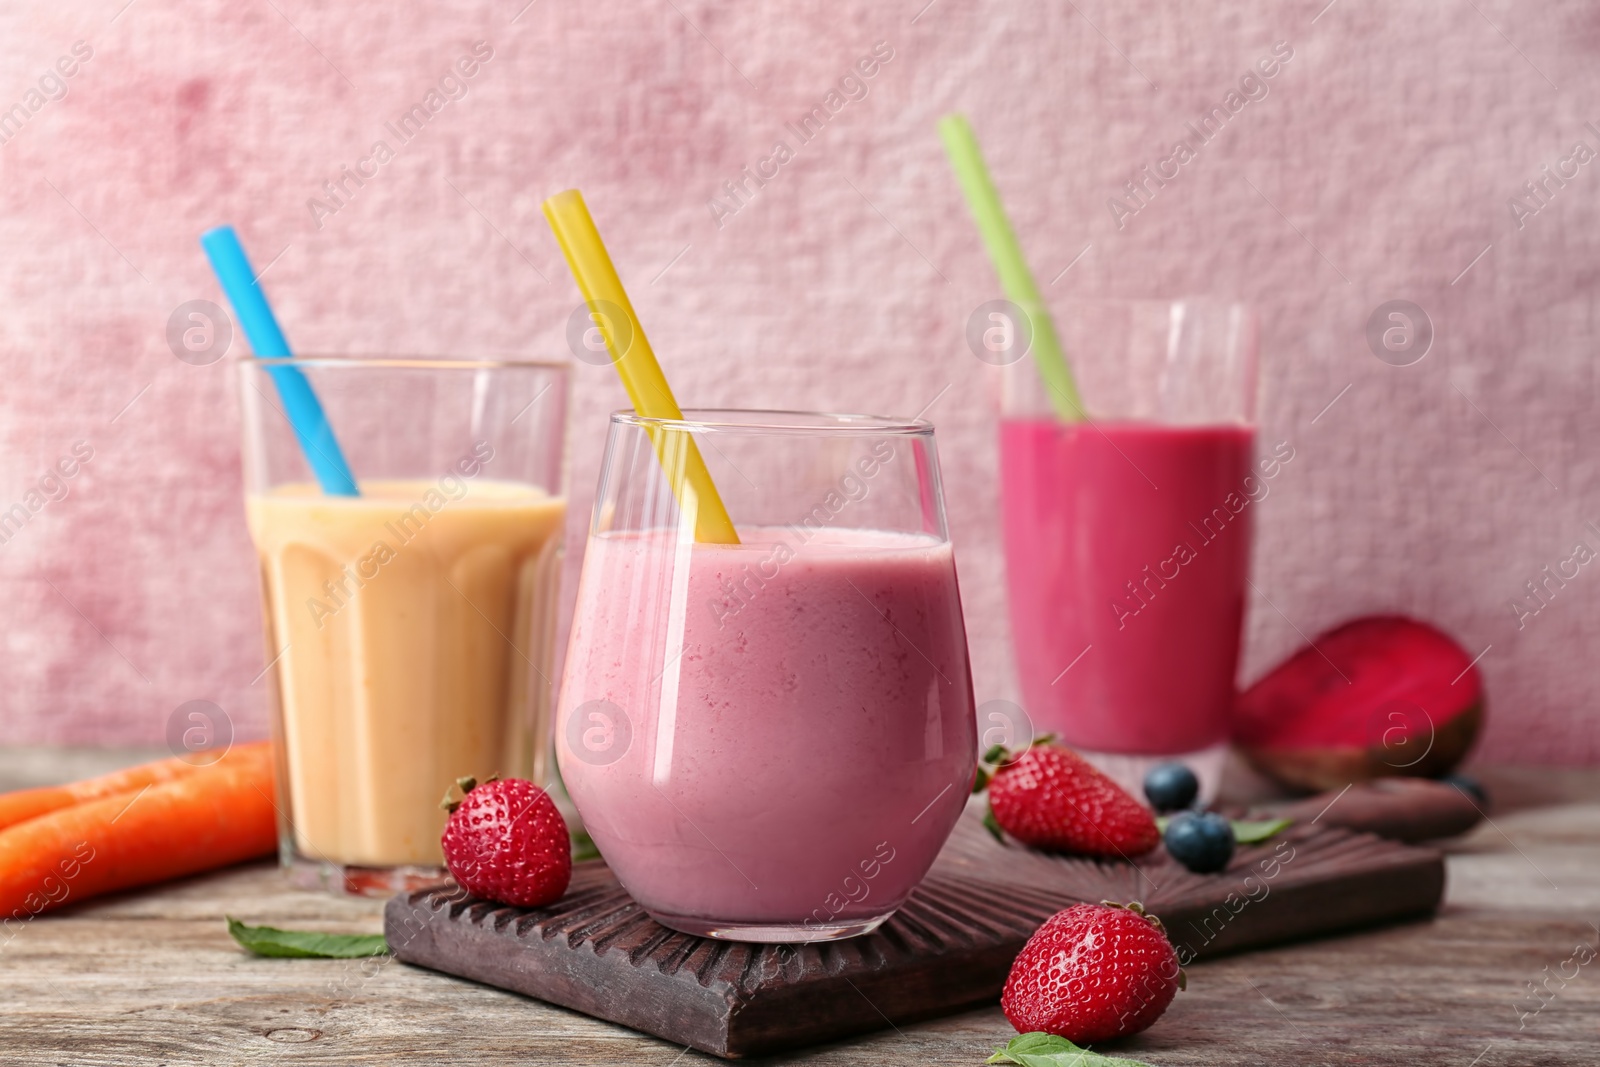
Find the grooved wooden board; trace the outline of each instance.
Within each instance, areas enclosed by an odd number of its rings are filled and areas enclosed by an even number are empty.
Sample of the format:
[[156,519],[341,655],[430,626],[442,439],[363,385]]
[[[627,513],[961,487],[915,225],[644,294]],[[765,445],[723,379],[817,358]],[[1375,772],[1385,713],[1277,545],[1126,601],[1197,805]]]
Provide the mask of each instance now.
[[389,943],[400,960],[516,991],[728,1058],[770,1053],[956,1011],[997,999],[1013,957],[1044,918],[1075,901],[1139,900],[1163,919],[1183,961],[1432,913],[1443,896],[1444,864],[1439,853],[1341,829],[1296,825],[1266,844],[1241,848],[1225,873],[1192,875],[1159,850],[1135,864],[1051,856],[997,843],[970,817],[963,819],[929,875],[903,908],[876,933],[847,941],[784,947],[709,940],[673,932],[651,921],[600,861],[579,865],[564,900],[546,909],[522,909],[476,900],[454,887],[427,889],[391,899],[384,915]]

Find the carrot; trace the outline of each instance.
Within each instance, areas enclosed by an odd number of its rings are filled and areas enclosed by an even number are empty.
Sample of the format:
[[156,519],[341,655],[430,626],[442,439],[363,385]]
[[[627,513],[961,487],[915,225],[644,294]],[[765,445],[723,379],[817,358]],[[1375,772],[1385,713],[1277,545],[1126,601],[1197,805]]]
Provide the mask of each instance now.
[[[130,767],[102,776],[64,785],[26,789],[0,794],[0,830],[50,812],[89,801],[141,789],[146,786],[175,780],[193,773],[201,767],[176,757]],[[270,741],[234,746],[218,763],[270,755]]]
[[13,936],[15,923],[62,904],[128,888],[169,880],[272,853],[277,842],[271,759],[258,758],[229,759],[172,780],[62,808],[0,831],[0,917],[0,927]]

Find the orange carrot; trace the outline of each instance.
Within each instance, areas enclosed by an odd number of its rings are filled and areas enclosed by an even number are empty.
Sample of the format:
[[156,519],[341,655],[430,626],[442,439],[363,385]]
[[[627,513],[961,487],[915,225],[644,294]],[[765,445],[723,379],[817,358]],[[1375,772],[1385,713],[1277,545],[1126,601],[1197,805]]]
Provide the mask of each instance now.
[[[141,789],[146,786],[172,781],[201,769],[196,765],[176,757],[130,767],[102,776],[60,786],[39,787],[0,794],[0,830],[50,812],[89,801]],[[219,762],[253,759],[271,755],[270,741],[233,746]]]
[[50,908],[127,888],[169,880],[272,853],[277,845],[272,760],[259,758],[229,759],[172,780],[50,812],[0,831],[0,943],[14,935],[16,924]]

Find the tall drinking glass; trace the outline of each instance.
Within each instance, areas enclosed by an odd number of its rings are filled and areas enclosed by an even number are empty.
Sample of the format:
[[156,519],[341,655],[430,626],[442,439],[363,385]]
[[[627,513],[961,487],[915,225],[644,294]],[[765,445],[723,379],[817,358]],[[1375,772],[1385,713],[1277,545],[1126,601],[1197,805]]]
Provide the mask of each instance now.
[[1254,460],[1257,326],[1253,313],[1238,304],[1188,301],[1072,301],[1054,308],[1058,329],[1076,375],[1089,419],[1071,423],[1060,420],[1032,359],[1017,359],[1004,367],[1001,429],[1002,498],[1010,613],[1021,688],[1035,731],[1055,733],[1134,789],[1151,762],[1171,758],[1189,762],[1209,796],[1220,772],[1238,659],[1254,505],[1266,496],[1283,457]]
[[[975,772],[976,736],[966,638],[931,426],[919,420],[765,411],[690,411],[682,421],[649,419],[622,411],[611,418],[557,714],[557,748],[563,779],[592,837],[624,887],[661,924],[696,935],[770,942],[824,940],[870,932],[892,914],[924,876],[960,815]],[[693,508],[681,507],[657,454],[679,455],[694,440],[740,534],[738,544],[695,543]]]
[[[566,370],[562,364],[303,357],[291,360],[248,360],[241,365],[247,517],[260,562],[268,667],[273,686],[282,862],[299,885],[386,894],[441,875],[441,798],[457,777],[498,773],[544,780],[549,771],[552,656],[564,521]],[[359,497],[324,496],[313,479],[272,384],[273,367],[295,366],[311,381],[361,489]]]

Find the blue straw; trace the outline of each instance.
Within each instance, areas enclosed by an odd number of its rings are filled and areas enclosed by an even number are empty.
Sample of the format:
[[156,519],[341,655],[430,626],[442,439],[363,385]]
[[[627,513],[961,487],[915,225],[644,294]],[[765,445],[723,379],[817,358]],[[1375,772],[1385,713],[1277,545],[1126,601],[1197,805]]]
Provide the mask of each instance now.
[[[244,335],[257,358],[291,358],[290,347],[268,303],[233,227],[224,225],[208,231],[199,239]],[[358,497],[359,490],[313,387],[298,368],[280,365],[266,368],[273,379],[304,456],[325,494]]]

